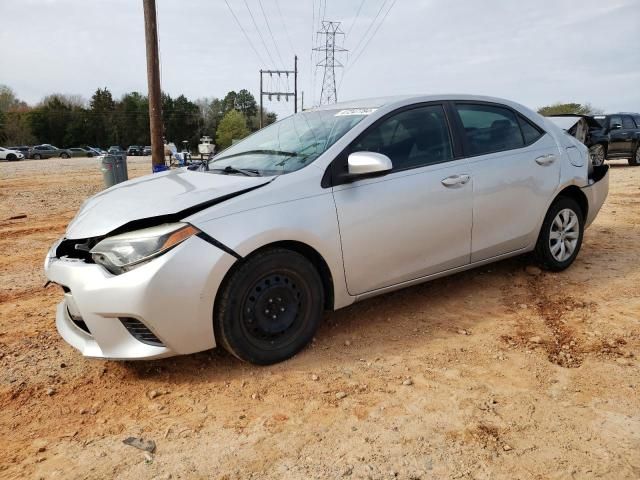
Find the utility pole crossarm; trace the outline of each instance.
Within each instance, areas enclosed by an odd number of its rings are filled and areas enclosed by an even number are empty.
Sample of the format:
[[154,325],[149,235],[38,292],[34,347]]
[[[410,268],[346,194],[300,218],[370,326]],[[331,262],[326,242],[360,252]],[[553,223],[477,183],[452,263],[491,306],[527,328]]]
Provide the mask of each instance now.
[[[294,113],[297,113],[297,80],[298,74],[297,59],[298,59],[296,54],[294,57],[294,70],[260,70],[260,104],[259,127],[263,128],[263,118],[264,114],[263,107],[263,97],[267,96],[270,101],[275,96],[279,101],[282,96],[288,101],[289,96],[294,98]],[[263,79],[265,75],[269,75],[269,77],[285,75],[288,77],[291,74],[294,78],[294,92],[265,91],[263,87]],[[289,87],[287,81],[287,89]],[[275,88],[279,88],[277,84]]]

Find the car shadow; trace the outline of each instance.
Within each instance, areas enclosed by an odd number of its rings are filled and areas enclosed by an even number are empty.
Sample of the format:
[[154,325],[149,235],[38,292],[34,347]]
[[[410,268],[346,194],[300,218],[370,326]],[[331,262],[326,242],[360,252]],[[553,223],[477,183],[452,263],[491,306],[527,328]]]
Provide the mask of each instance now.
[[221,347],[194,354],[151,361],[122,363],[127,373],[138,379],[154,379],[177,383],[224,382],[246,378],[249,372],[270,372],[286,371],[291,369],[308,371],[327,366],[326,351],[331,355],[353,354],[345,345],[346,340],[357,338],[359,343],[367,343],[367,356],[375,358],[382,355],[388,345],[388,337],[380,334],[380,328],[393,332],[394,341],[410,343],[418,341],[422,344],[431,337],[424,331],[416,337],[415,328],[422,327],[426,330],[436,328],[439,335],[456,335],[459,328],[467,328],[476,319],[468,320],[462,308],[460,316],[439,316],[435,312],[442,311],[457,295],[462,299],[481,297],[484,282],[503,282],[505,278],[516,275],[525,275],[524,267],[532,262],[529,255],[524,255],[430,281],[362,301],[333,312],[326,312],[321,325],[311,345],[291,359],[275,365],[265,367],[248,364],[237,359]]

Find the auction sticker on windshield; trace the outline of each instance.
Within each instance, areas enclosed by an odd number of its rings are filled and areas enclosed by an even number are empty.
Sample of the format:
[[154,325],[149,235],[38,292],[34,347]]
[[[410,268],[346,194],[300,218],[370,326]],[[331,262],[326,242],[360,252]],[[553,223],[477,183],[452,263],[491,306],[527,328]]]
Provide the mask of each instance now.
[[335,116],[339,116],[360,115],[368,115],[376,111],[378,109],[376,108],[354,108],[352,109],[348,109],[342,110],[336,113]]

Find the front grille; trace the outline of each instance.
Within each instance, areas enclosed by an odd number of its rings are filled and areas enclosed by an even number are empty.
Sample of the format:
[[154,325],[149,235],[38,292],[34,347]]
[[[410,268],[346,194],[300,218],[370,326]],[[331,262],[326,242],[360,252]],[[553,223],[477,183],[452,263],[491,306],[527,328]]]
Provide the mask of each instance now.
[[123,325],[131,335],[139,341],[146,344],[154,346],[165,346],[142,322],[132,317],[121,317],[119,319]]

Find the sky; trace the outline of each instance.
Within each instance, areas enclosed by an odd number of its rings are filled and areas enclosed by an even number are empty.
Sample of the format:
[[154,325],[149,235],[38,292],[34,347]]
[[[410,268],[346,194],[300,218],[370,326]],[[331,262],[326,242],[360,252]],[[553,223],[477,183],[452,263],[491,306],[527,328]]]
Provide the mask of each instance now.
[[[299,91],[304,91],[306,107],[319,103],[324,69],[316,66],[324,53],[311,51],[324,38],[316,33],[322,19],[341,22],[343,34],[338,36],[338,44],[348,50],[335,56],[345,67],[336,69],[339,100],[399,94],[466,93],[504,97],[534,108],[556,102],[587,102],[606,111],[640,111],[640,0],[226,0],[157,0],[162,89],[173,96],[183,93],[189,98],[222,97],[230,90],[248,89],[258,98],[260,69],[293,69],[293,54],[299,57]],[[78,94],[88,99],[98,87],[108,87],[117,98],[127,91],[147,91],[144,29],[142,0],[0,0],[0,83],[10,86],[20,98],[33,105],[50,93]],[[265,107],[284,117],[293,111],[293,103],[265,101]],[[265,82],[270,89],[293,89],[293,77]]]

